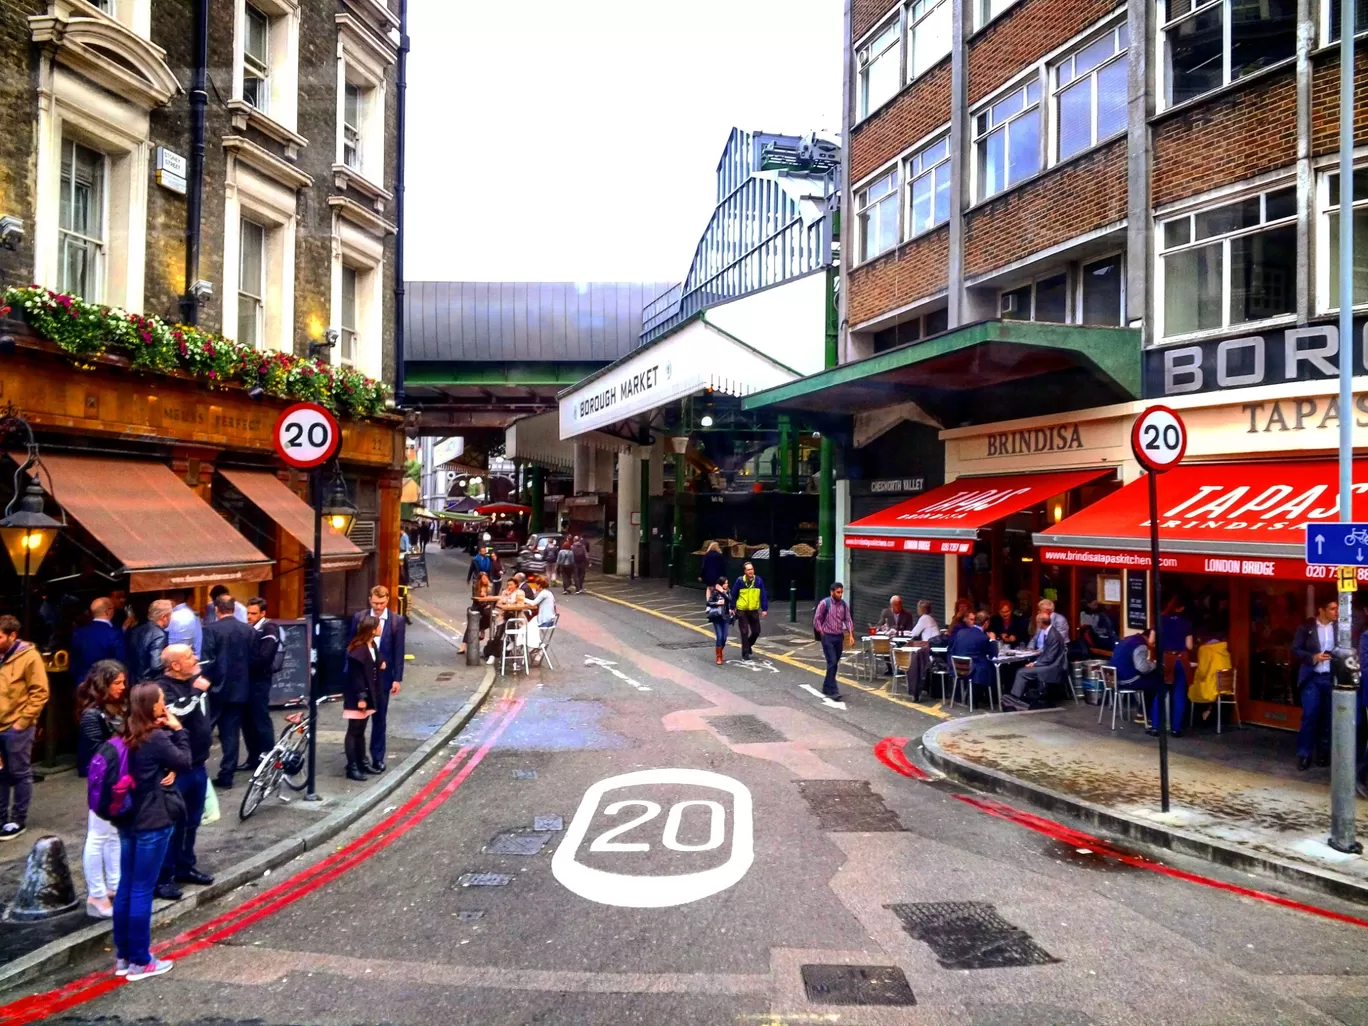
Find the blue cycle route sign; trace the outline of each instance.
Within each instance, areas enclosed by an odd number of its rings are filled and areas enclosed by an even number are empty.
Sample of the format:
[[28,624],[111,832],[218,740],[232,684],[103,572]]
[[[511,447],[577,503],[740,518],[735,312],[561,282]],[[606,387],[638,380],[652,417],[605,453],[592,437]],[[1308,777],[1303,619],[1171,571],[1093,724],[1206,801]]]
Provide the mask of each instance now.
[[1368,523],[1334,523],[1308,524],[1306,528],[1306,563],[1311,564],[1345,566],[1368,565]]

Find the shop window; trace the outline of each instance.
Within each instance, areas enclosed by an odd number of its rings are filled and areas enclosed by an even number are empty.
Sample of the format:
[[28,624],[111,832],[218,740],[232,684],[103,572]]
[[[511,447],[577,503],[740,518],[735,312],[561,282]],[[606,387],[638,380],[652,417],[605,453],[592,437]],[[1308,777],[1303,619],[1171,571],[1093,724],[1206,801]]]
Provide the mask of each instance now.
[[894,18],[881,28],[873,39],[858,51],[857,57],[859,84],[859,118],[866,117],[893,96],[900,89],[900,78],[899,19]]
[[918,341],[948,330],[948,308],[942,308],[900,323],[874,333],[872,341],[874,353],[882,353],[906,344]]
[[1055,89],[1054,108],[1057,141],[1055,159],[1063,160],[1125,130],[1127,121],[1127,101],[1128,97],[1127,26],[1123,23],[1068,56],[1054,68],[1052,77]]
[[[1339,309],[1340,268],[1339,252],[1340,238],[1340,174],[1332,173],[1323,176],[1318,186],[1318,308],[1323,312]],[[1352,286],[1355,309],[1368,306],[1368,168],[1355,169],[1353,177],[1353,275]]]
[[[1329,0],[1320,7],[1326,22],[1322,27],[1322,38],[1328,42],[1337,42],[1340,38],[1340,21],[1342,14],[1341,0]],[[1355,0],[1354,4],[1355,34],[1368,31],[1368,0]]]
[[1162,6],[1165,72],[1165,101],[1169,106],[1189,100],[1294,56],[1296,43],[1297,7],[1295,0],[1167,0]]
[[79,296],[93,302],[102,302],[107,242],[107,202],[108,160],[105,155],[66,138],[62,144],[59,225],[59,287],[61,291]]
[[1295,313],[1296,253],[1296,190],[1291,187],[1256,195],[1164,221],[1160,233],[1163,304],[1163,335],[1169,337]]
[[908,158],[906,174],[910,196],[909,237],[913,237],[949,221],[950,214],[951,162],[948,136]]
[[861,259],[868,260],[894,248],[899,240],[899,213],[898,209],[899,191],[899,171],[895,168],[859,192],[857,198]]
[[238,341],[255,348],[262,347],[265,332],[266,258],[266,230],[262,225],[244,218],[241,222],[240,236],[238,299]]
[[1123,264],[1121,254],[1082,265],[1080,278],[1081,292],[1080,322],[1089,325],[1122,326],[1123,322]]
[[999,294],[999,315],[1005,320],[1029,320],[1065,324],[1068,320],[1068,272],[1060,272]]
[[981,201],[1015,185],[1037,173],[1041,166],[1041,118],[1039,81],[1033,80],[1002,97],[974,116],[974,141],[977,165],[977,196]]
[[951,52],[952,8],[950,0],[915,0],[908,9],[908,69],[909,81],[918,78]]

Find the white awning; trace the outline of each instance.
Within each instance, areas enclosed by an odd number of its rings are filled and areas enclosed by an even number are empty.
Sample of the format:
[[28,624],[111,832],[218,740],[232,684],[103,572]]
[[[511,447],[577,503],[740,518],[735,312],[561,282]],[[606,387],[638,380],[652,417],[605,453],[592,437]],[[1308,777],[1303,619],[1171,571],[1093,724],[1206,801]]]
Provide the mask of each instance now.
[[707,389],[738,397],[797,380],[802,375],[698,317],[559,395],[559,435],[562,440],[578,439],[583,435]]
[[587,445],[600,450],[622,453],[631,452],[632,444],[623,439],[597,431],[591,431],[570,441],[560,440],[558,413],[550,412],[518,420],[505,430],[505,454],[507,458],[524,460],[556,469],[573,470],[575,448],[577,444]]

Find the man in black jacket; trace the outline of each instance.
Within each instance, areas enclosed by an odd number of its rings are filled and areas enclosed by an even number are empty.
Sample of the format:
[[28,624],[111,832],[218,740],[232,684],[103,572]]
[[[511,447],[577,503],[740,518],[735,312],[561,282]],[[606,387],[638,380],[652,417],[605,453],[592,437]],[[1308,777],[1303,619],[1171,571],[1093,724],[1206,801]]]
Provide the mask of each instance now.
[[195,842],[204,809],[208,779],[206,764],[212,747],[212,725],[207,706],[207,695],[212,683],[201,674],[199,661],[190,645],[176,644],[165,647],[161,654],[163,673],[156,681],[162,689],[167,709],[179,719],[190,740],[191,766],[187,771],[177,773],[175,784],[186,806],[186,818],[177,824],[170,840],[155,893],[157,897],[174,900],[183,896],[176,882],[206,885],[213,883],[213,877],[196,869]]
[[255,725],[244,721],[250,694],[250,663],[258,638],[251,626],[235,618],[236,602],[231,594],[222,594],[214,602],[216,620],[204,629],[202,652],[206,673],[212,683],[211,698],[214,718],[218,725],[222,756],[218,773],[214,781],[216,788],[230,790],[238,763],[239,737],[246,727],[249,751],[259,748]]
[[160,676],[162,669],[160,656],[168,641],[167,628],[170,622],[173,605],[169,600],[160,599],[152,602],[149,607],[146,622],[137,626],[128,634],[127,647],[129,678],[133,684]]
[[368,616],[375,617],[380,625],[376,636],[380,661],[385,664],[379,675],[379,690],[375,712],[371,718],[370,767],[362,767],[363,771],[379,773],[385,770],[387,712],[390,696],[399,694],[403,675],[405,650],[405,619],[389,609],[389,591],[384,585],[376,585],[369,593],[369,608],[358,612],[352,617],[348,634],[348,640],[354,637],[361,620]]
[[248,768],[254,769],[260,761],[261,755],[270,750],[275,738],[274,726],[270,714],[270,693],[274,676],[283,662],[283,640],[280,627],[266,619],[267,604],[264,598],[257,596],[247,602],[248,622],[255,635],[249,667],[249,696],[244,725],[249,725],[245,731],[248,753]]

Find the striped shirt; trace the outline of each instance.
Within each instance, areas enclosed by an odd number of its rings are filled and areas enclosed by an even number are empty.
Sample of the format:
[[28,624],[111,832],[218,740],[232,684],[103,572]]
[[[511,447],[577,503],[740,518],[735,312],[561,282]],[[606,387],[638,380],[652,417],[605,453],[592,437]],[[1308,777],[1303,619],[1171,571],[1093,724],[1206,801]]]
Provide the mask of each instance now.
[[853,623],[848,605],[843,600],[829,597],[820,602],[815,610],[813,624],[815,630],[824,634],[842,634],[847,631],[853,631]]

